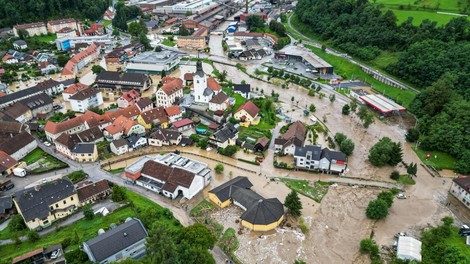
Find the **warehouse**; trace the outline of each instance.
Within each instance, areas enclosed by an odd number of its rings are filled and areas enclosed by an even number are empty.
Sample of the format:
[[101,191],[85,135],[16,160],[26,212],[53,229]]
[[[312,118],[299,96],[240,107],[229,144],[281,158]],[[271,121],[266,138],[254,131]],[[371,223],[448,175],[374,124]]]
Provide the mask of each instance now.
[[176,69],[180,62],[180,56],[178,53],[167,50],[163,50],[160,52],[156,52],[150,51],[141,53],[130,59],[126,66],[126,71],[131,72],[151,74],[161,74],[162,71],[169,73]]
[[275,59],[284,59],[288,61],[300,61],[305,65],[310,68],[313,73],[326,74],[333,74],[333,66],[328,63],[315,54],[309,50],[296,46],[288,46],[281,51],[275,54]]
[[364,102],[372,107],[379,112],[384,115],[388,115],[397,113],[407,110],[404,107],[381,95],[375,94],[367,94],[369,95],[365,95],[358,97]]

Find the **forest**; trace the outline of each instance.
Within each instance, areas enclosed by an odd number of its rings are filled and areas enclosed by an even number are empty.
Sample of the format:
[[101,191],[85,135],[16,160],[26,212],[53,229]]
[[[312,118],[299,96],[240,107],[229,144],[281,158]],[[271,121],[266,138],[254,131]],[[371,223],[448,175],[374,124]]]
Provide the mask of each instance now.
[[470,22],[466,17],[455,18],[445,25],[439,26],[435,23],[425,19],[419,26],[414,26],[412,17],[399,25],[393,11],[382,12],[378,6],[365,0],[334,0],[330,1],[312,0],[299,0],[295,12],[301,22],[306,25],[323,40],[363,61],[373,60],[383,52],[400,53],[398,61],[387,66],[386,71],[420,88],[422,92],[418,94],[410,107],[410,111],[416,115],[419,119],[417,127],[420,134],[418,141],[423,149],[447,152],[459,160],[456,169],[462,173],[470,173],[470,91],[469,87],[470,75]]
[[7,27],[11,27],[17,24],[26,23],[71,17],[79,19],[84,19],[99,20],[109,5],[109,0],[19,0],[15,1],[9,0],[0,0],[0,28]]

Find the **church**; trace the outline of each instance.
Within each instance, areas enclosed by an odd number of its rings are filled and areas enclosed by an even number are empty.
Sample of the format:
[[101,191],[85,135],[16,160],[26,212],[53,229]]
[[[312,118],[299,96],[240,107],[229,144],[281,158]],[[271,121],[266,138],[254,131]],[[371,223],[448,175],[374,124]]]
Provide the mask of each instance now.
[[218,83],[214,77],[207,77],[203,70],[201,60],[198,60],[196,64],[196,71],[193,77],[193,94],[195,102],[198,103],[208,104],[211,99],[220,92],[222,91],[222,87]]

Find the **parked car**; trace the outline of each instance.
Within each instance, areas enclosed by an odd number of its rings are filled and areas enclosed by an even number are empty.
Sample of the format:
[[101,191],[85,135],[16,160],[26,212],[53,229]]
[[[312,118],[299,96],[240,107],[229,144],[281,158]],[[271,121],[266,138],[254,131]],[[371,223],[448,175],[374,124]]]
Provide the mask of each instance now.
[[398,233],[397,233],[393,236],[396,238],[400,237],[401,236],[406,236],[406,233],[404,232],[400,232]]
[[47,141],[46,142],[45,140],[44,145],[50,147],[51,145],[51,143]]
[[405,199],[408,197],[404,194],[400,193],[395,196],[399,199]]

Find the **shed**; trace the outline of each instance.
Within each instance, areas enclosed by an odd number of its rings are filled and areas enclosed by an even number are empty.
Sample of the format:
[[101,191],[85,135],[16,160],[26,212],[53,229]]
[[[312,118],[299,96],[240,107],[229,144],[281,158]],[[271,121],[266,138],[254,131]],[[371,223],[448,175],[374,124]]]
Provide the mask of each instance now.
[[399,236],[398,240],[397,251],[397,258],[403,260],[411,260],[409,261],[415,260],[419,262],[421,262],[422,258],[421,253],[421,248],[422,242],[414,238],[407,236]]

